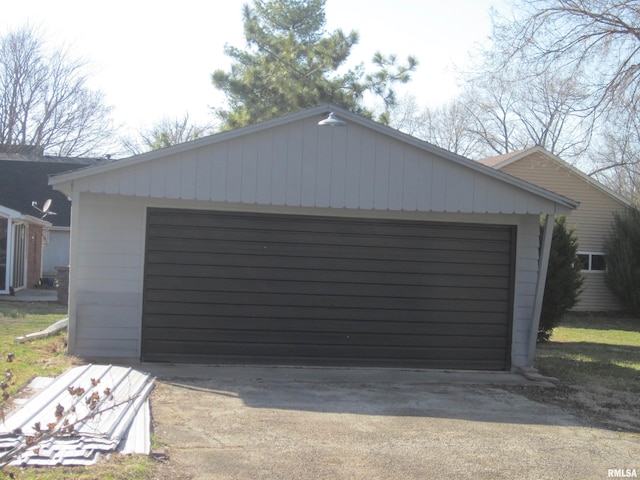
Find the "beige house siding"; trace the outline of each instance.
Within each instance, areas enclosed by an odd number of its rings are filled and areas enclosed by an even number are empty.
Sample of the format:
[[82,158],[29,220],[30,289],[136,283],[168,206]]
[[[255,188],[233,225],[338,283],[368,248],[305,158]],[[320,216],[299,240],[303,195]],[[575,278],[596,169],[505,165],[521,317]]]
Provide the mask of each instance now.
[[[611,196],[591,185],[570,170],[538,150],[499,169],[504,172],[580,202],[580,206],[567,217],[567,224],[575,230],[579,245],[579,251],[590,252],[602,252],[604,239],[608,233],[613,217],[613,212],[622,212],[625,207]],[[603,272],[585,272],[583,290],[579,303],[574,309],[578,311],[596,311],[619,310],[623,308],[605,284]]]
[[583,292],[581,295],[579,303],[574,310],[579,311],[615,311],[624,309],[620,303],[605,284],[605,275],[601,272],[584,272]]

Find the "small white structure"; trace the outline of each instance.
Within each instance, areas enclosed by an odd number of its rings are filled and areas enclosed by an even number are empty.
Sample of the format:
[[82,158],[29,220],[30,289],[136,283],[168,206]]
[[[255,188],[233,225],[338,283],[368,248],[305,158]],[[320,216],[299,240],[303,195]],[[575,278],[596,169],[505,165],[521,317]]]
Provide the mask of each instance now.
[[[554,214],[569,214],[578,203],[336,107],[325,105],[232,131],[225,132],[172,147],[55,176],[49,182],[72,199],[72,222],[69,321],[69,353],[87,358],[126,357],[148,361],[242,362],[407,366],[504,370],[532,365]],[[330,111],[347,124],[343,128],[317,125]],[[540,215],[547,215],[545,241],[540,245]]]
[[43,276],[48,277],[55,277],[57,268],[61,266],[69,266],[70,227],[66,227],[52,226],[48,231],[45,241],[45,247],[43,253],[43,264],[42,268]]
[[36,285],[41,271],[42,259],[43,238],[51,226],[49,222],[17,211],[0,204],[0,295],[9,294]]

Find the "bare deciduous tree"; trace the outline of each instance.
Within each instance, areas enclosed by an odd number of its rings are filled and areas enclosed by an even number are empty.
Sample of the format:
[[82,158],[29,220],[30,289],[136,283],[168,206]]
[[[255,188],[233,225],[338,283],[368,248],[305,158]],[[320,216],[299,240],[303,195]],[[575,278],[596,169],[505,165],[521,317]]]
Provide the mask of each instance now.
[[592,167],[589,174],[608,186],[615,191],[634,201],[640,206],[640,121],[632,111],[620,111],[604,120],[600,126],[601,132],[595,145],[588,153],[588,157],[591,162]]
[[[562,128],[564,139],[573,138],[567,149],[550,148],[559,155],[588,158],[592,164],[591,173],[623,195],[637,198],[640,181],[640,138],[637,119],[640,103],[640,9],[637,0],[514,0],[513,13],[510,17],[493,14],[493,46],[485,55],[486,64],[495,69],[505,69],[518,74],[514,77],[528,85],[543,77],[555,80],[545,88],[545,92],[561,91],[568,86],[572,90],[561,107],[561,111],[572,111],[571,117],[583,120],[569,124],[555,125]],[[564,79],[563,86],[557,79]]]
[[460,100],[465,103],[472,119],[470,128],[472,133],[476,136],[478,142],[483,145],[483,156],[489,156],[502,154],[522,148],[524,144],[517,134],[515,112],[517,108],[517,99],[515,93],[510,87],[509,82],[503,78],[490,74],[485,77],[477,77],[468,83],[474,86],[465,91]]
[[593,94],[591,108],[596,108],[618,103],[623,99],[633,105],[637,104],[640,82],[640,11],[637,0],[519,0],[514,3],[514,16],[509,18],[494,13],[494,44],[499,47],[503,64],[521,63],[524,67],[521,74],[532,77],[544,73],[552,75],[562,72],[563,77],[574,73],[583,86]]
[[573,162],[588,149],[593,131],[594,116],[588,114],[588,109],[585,105],[586,97],[578,85],[569,78],[553,77],[544,75],[523,81],[501,74],[483,74],[472,81],[477,86],[465,95],[465,101],[475,120],[475,133],[478,137],[478,141],[484,145],[487,154],[501,154],[535,145],[542,146],[551,152]]
[[403,132],[457,154],[473,158],[479,153],[479,145],[477,136],[472,131],[473,119],[466,105],[457,99],[438,107],[424,108],[419,107],[415,97],[408,97],[401,100],[392,111],[390,122],[391,126]]
[[437,108],[428,110],[428,122],[431,131],[428,141],[457,154],[472,158],[475,158],[481,151],[481,146],[478,137],[473,134],[473,118],[467,105],[458,98],[445,104]]
[[[511,16],[492,13],[494,27],[491,42],[473,56],[478,60],[474,70],[463,75],[465,87],[462,94],[446,108],[421,110],[415,106],[395,112],[393,126],[443,147],[474,158],[496,155],[539,145],[586,170],[621,194],[640,200],[640,124],[638,120],[640,93],[640,10],[637,0],[513,0]],[[461,145],[451,138],[465,139]]]
[[188,112],[181,118],[170,119],[166,118],[163,119],[148,130],[140,132],[138,139],[126,138],[122,139],[122,145],[127,154],[136,155],[150,151],[156,150],[196,139],[213,133],[214,129],[211,125],[201,125],[190,123]]
[[113,136],[113,129],[108,118],[111,109],[105,106],[102,93],[87,88],[88,75],[86,62],[70,58],[67,50],[61,49],[47,52],[42,34],[29,26],[10,32],[0,39],[0,144],[16,146],[28,145],[36,147],[50,154],[64,156],[84,156],[101,152],[105,143]]
[[417,99],[413,96],[409,95],[400,99],[396,105],[390,110],[389,126],[414,137],[428,141],[425,135],[426,133],[425,127],[427,120],[425,113],[426,109],[421,108],[417,102]]
[[584,111],[583,96],[570,80],[557,78],[549,79],[543,76],[524,83],[509,78],[504,72],[477,74],[469,83],[475,85],[464,90],[459,97],[439,107],[420,109],[413,101],[403,101],[394,112],[391,124],[396,128],[448,150],[472,158],[480,158],[507,153],[534,145],[538,145],[573,162],[588,148],[592,131],[591,118]]

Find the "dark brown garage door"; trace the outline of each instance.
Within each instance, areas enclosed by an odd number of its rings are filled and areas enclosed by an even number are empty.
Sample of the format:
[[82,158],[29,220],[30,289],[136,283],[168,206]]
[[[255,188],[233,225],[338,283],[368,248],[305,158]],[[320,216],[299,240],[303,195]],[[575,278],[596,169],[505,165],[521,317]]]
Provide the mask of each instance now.
[[498,226],[263,214],[160,209],[148,209],[142,349],[143,360],[209,363],[251,363],[343,365],[372,365],[499,370],[508,368],[511,342],[510,319],[513,277],[514,227]]

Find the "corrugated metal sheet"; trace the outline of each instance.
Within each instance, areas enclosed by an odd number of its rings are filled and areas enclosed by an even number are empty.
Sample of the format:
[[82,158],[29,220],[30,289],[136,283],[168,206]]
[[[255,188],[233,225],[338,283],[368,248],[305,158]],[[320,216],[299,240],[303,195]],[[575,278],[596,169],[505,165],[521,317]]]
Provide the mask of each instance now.
[[[109,365],[87,365],[69,370],[10,415],[0,427],[0,457],[13,449],[20,450],[12,464],[36,466],[69,465],[89,465],[95,463],[102,454],[113,452],[149,454],[150,448],[150,419],[148,396],[153,387],[154,379],[151,375],[128,368]],[[26,447],[34,439],[34,444]]]

